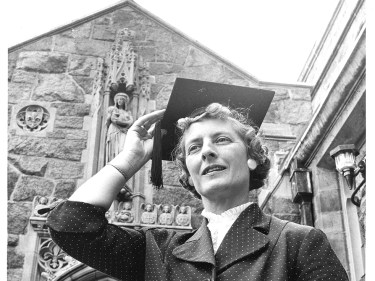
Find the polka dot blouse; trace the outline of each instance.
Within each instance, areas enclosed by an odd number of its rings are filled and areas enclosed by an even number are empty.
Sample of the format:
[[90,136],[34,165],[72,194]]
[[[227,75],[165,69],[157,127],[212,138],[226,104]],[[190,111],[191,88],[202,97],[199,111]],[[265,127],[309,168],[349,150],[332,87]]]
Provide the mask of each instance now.
[[316,280],[348,280],[346,273],[332,249],[324,233],[317,229],[288,222],[266,215],[260,210],[257,204],[252,204],[242,212],[226,234],[215,255],[206,219],[200,228],[191,233],[180,233],[173,230],[150,228],[138,230],[121,228],[108,223],[105,217],[105,209],[81,202],[65,201],[56,206],[49,214],[47,221],[52,239],[67,253],[78,260],[96,269],[121,280],[170,280],[177,281],[210,280],[229,281],[249,280],[253,281]]

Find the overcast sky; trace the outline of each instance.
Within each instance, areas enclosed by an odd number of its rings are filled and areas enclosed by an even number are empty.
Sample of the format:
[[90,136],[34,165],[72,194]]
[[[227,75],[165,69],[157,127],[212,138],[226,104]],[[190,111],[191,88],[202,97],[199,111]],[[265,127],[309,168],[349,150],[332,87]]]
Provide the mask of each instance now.
[[[314,44],[323,33],[336,7],[338,0],[236,0],[229,1],[219,0],[135,0],[139,5],[224,58],[261,80],[280,82],[296,82],[300,72]],[[67,24],[118,3],[119,1],[109,0],[105,1],[93,0],[89,1],[69,0],[60,1],[42,0],[19,0],[6,2],[7,46],[10,47],[56,28]]]

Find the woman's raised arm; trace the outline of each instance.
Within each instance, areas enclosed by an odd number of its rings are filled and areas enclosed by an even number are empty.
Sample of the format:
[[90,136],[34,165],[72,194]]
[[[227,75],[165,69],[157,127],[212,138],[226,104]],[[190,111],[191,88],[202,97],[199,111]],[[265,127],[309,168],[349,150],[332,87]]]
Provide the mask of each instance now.
[[126,138],[123,150],[112,160],[96,174],[79,187],[75,193],[68,200],[75,201],[83,202],[108,209],[125,183],[129,179],[150,159],[153,145],[153,136],[154,124],[162,119],[165,110],[158,110],[139,118],[129,129]]

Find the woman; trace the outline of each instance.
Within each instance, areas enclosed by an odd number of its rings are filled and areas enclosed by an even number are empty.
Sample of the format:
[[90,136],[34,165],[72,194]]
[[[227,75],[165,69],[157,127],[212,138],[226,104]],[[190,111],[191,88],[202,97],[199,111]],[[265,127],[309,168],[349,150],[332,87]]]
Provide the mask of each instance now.
[[123,93],[119,93],[114,96],[114,101],[115,105],[108,108],[108,112],[106,122],[107,133],[106,142],[106,163],[112,160],[123,148],[128,129],[133,123],[132,113],[128,110],[129,98],[127,94]]
[[177,162],[181,169],[181,183],[202,199],[204,210],[202,214],[206,218],[199,229],[191,233],[178,233],[172,230],[161,229],[125,230],[106,222],[105,213],[124,182],[149,160],[152,149],[152,125],[163,117],[164,110],[154,112],[137,120],[129,130],[124,150],[105,167],[76,191],[69,200],[57,206],[50,214],[47,223],[50,228],[52,238],[69,254],[88,265],[122,280],[340,280],[347,280],[346,274],[323,233],[313,228],[284,221],[263,214],[257,205],[248,202],[249,189],[261,187],[269,169],[269,161],[265,148],[257,135],[257,130],[247,124],[244,117],[237,112],[219,104],[211,104],[197,115],[180,120],[178,124],[182,134],[176,153]]

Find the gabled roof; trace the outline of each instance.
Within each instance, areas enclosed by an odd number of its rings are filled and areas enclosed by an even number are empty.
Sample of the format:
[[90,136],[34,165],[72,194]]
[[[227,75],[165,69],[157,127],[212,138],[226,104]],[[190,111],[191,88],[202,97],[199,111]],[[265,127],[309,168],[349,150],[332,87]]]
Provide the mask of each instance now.
[[271,87],[275,86],[288,87],[307,88],[312,89],[312,86],[305,83],[286,83],[263,81],[260,80],[234,64],[220,56],[205,46],[185,34],[150,12],[145,9],[132,0],[124,0],[105,9],[75,21],[63,26],[59,27],[28,40],[11,47],[8,50],[8,54],[18,50],[43,38],[64,32],[100,17],[104,15],[125,7],[130,7],[144,16],[150,19],[171,32],[176,34],[184,39],[201,51],[205,53],[226,65],[235,73],[245,79],[261,87]]

